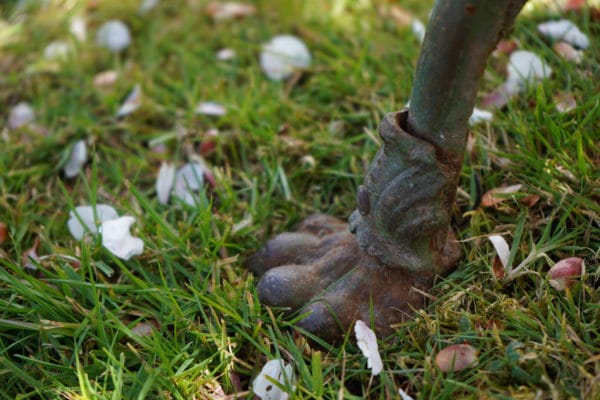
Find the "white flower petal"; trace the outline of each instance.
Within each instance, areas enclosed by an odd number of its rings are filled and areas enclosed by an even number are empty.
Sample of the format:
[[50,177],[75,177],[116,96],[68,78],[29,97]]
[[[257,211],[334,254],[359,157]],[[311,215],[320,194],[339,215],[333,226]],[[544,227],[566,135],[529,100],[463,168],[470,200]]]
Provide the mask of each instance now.
[[127,96],[127,97],[117,112],[116,117],[120,118],[130,114],[136,110],[141,106],[142,102],[142,91],[141,87],[138,83]]
[[[100,225],[102,222],[118,218],[118,214],[114,208],[105,204],[97,204],[95,208],[96,212],[94,216],[94,208],[91,206],[79,206],[77,207],[69,213],[70,217],[67,224],[70,232],[76,240],[81,240],[86,232],[94,234],[98,232],[97,225]],[[95,217],[99,218],[97,223]]]
[[59,41],[55,41],[48,44],[44,50],[44,57],[48,60],[58,60],[65,59],[68,55],[70,51],[70,46],[65,42]]
[[224,48],[220,50],[219,50],[216,55],[217,59],[221,61],[226,61],[234,59],[236,55],[236,52],[232,49],[228,48]]
[[122,259],[127,260],[136,255],[142,254],[144,246],[143,240],[133,237],[130,233],[130,227],[135,222],[135,218],[128,216],[124,216],[119,218],[106,221],[103,222],[101,226],[102,240],[102,245],[110,251],[114,255]]
[[175,166],[169,163],[162,163],[161,167],[159,171],[156,183],[156,188],[158,200],[160,204],[167,204],[172,190],[175,178]]
[[487,237],[494,247],[503,267],[506,269],[509,259],[510,253],[510,249],[508,244],[502,236],[498,235],[492,235]]
[[71,34],[77,38],[80,42],[84,42],[87,37],[87,28],[85,19],[81,17],[73,17],[70,22],[70,30]]
[[311,56],[309,51],[303,41],[296,37],[291,35],[282,35],[273,37],[268,43],[263,45],[262,51],[260,57],[261,68],[268,78],[275,81],[283,80],[291,76],[296,70],[307,68],[311,62]]
[[194,192],[204,189],[204,167],[198,163],[188,163],[179,169],[176,174],[175,179],[174,191],[175,196],[179,198],[189,205],[193,207],[196,203],[197,196]]
[[420,43],[423,43],[426,32],[426,28],[423,22],[417,18],[414,18],[411,23],[411,29],[413,33]]
[[[280,383],[285,386],[287,380],[287,383],[292,383],[294,379],[294,375],[292,366],[284,363],[281,359],[274,359],[276,360],[271,360],[266,363],[259,374],[252,383],[252,389],[257,396],[264,400],[286,400],[289,398],[289,394],[285,392],[266,377],[269,377],[275,381]],[[294,390],[294,386],[292,386],[292,390]]]
[[216,102],[212,102],[200,102],[197,106],[195,110],[196,114],[202,114],[212,116],[221,116],[225,115],[227,111],[224,106]]
[[493,113],[489,111],[485,110],[479,109],[475,107],[471,116],[469,119],[469,123],[472,127],[473,126],[481,122],[487,121],[491,121],[493,118]]
[[404,390],[400,389],[399,390],[399,394],[402,400],[414,400],[413,397],[412,397],[405,392]]
[[71,178],[76,176],[80,173],[82,166],[86,163],[87,159],[87,149],[86,145],[85,140],[78,140],[73,146],[71,150],[69,159],[63,169],[64,173],[67,178]]
[[99,29],[96,36],[96,41],[98,45],[108,48],[112,52],[118,52],[129,46],[131,42],[131,37],[129,29],[121,20],[110,20],[102,25]]
[[361,320],[357,320],[354,327],[357,344],[363,354],[367,359],[368,367],[371,368],[372,374],[374,376],[378,375],[383,369],[383,365],[381,357],[379,353],[377,341],[375,333]]
[[552,72],[551,68],[540,58],[535,54],[531,52],[522,50],[519,50],[512,53],[509,62],[507,84],[511,83],[520,89],[524,88],[527,84],[531,84],[540,79],[548,78]]
[[11,130],[14,130],[29,124],[35,120],[35,114],[33,108],[29,104],[25,102],[21,102],[12,108],[10,112],[8,121],[8,125]]
[[148,12],[158,5],[159,1],[160,0],[143,0],[140,5],[138,9],[138,13],[142,15],[146,14]]
[[549,21],[538,25],[537,27],[539,32],[544,35],[552,38],[565,41],[581,49],[587,49],[590,43],[589,39],[575,24],[570,21],[565,19],[554,21]]

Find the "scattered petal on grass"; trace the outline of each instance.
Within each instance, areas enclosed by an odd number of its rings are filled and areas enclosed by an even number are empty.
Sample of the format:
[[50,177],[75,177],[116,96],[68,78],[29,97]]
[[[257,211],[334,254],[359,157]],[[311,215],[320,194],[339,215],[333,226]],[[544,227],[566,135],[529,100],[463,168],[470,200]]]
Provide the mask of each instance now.
[[509,102],[513,95],[516,91],[515,84],[510,84],[504,83],[495,89],[487,95],[485,97],[482,101],[482,106],[492,108],[497,108],[499,109],[505,106]]
[[117,112],[116,117],[119,118],[129,115],[140,107],[142,103],[142,91],[141,87],[138,83],[127,96],[127,97]]
[[117,218],[102,222],[101,228],[102,238],[102,245],[110,251],[114,255],[122,259],[127,260],[134,256],[142,254],[144,246],[143,240],[133,237],[130,232],[131,225],[135,222],[135,218],[130,216],[124,216]]
[[70,32],[78,41],[83,42],[87,39],[87,28],[85,19],[81,17],[75,17],[71,19],[69,28]]
[[228,48],[224,48],[219,50],[216,54],[216,58],[221,61],[228,61],[234,59],[236,55],[236,52],[232,49]]
[[492,189],[486,192],[482,197],[482,201],[481,203],[483,207],[491,207],[503,202],[509,198],[509,195],[516,193],[522,188],[522,184],[516,184]]
[[570,21],[565,19],[562,19],[557,21],[549,21],[538,25],[537,27],[539,32],[544,35],[549,37],[567,42],[581,49],[585,49],[589,47],[589,39],[575,24]]
[[[77,207],[69,213],[70,217],[67,224],[71,235],[77,240],[81,240],[87,231],[95,235],[98,231],[98,227],[102,222],[118,218],[118,214],[114,208],[105,204],[97,204],[95,208],[97,210],[94,216],[94,208],[91,206],[79,206]],[[96,217],[98,218],[96,223]]]
[[116,70],[108,70],[99,73],[95,76],[93,82],[95,87],[100,88],[109,87],[115,84],[118,78],[119,74]]
[[163,162],[159,171],[156,183],[156,188],[158,200],[160,204],[167,204],[169,200],[170,194],[173,187],[174,182],[175,178],[175,166],[171,164]]
[[176,174],[174,188],[175,196],[191,206],[195,205],[198,197],[196,192],[203,189],[204,185],[204,167],[198,163],[188,163],[179,169]]
[[553,288],[559,291],[564,291],[567,287],[571,287],[576,282],[576,278],[582,275],[584,268],[583,263],[583,259],[576,257],[571,257],[559,261],[549,270],[548,275],[550,279],[549,282]]
[[6,224],[2,222],[0,222],[0,246],[8,237],[8,228]]
[[566,11],[578,11],[582,9],[586,6],[587,0],[567,0],[564,4],[562,8]]
[[78,140],[73,146],[71,150],[69,159],[63,169],[64,175],[68,178],[72,178],[79,175],[80,171],[83,166],[87,161],[87,149],[86,145],[85,140]]
[[157,6],[158,5],[160,0],[142,0],[142,1],[138,9],[138,14],[143,15],[147,13]]
[[367,364],[370,369],[373,376],[379,375],[383,368],[383,363],[378,349],[378,345],[375,333],[361,320],[357,320],[354,329],[358,347],[359,347],[363,354],[367,359]]
[[552,71],[542,59],[532,52],[521,50],[519,50],[512,53],[510,59],[508,67],[508,77],[507,82],[515,83],[520,89],[524,88],[527,84],[531,84],[537,80],[547,78],[551,75]]
[[33,109],[29,104],[25,102],[21,102],[12,108],[9,115],[8,123],[8,127],[12,130],[18,129],[31,123],[35,120],[35,113]]
[[48,60],[58,60],[65,59],[68,55],[70,51],[70,47],[69,47],[68,43],[60,41],[55,41],[50,43],[45,47],[44,52],[44,57]]
[[227,110],[224,106],[216,102],[200,102],[195,109],[195,113],[212,116],[222,116],[226,114]]
[[478,360],[477,355],[477,350],[472,346],[468,344],[459,344],[455,345],[451,345],[443,349],[436,355],[435,362],[438,367],[444,372],[455,371],[459,371],[472,366],[476,365]]
[[503,39],[498,43],[496,47],[496,51],[501,54],[508,55],[512,54],[518,47],[518,45],[516,41],[511,39]]
[[316,162],[315,158],[311,155],[303,155],[301,159],[301,164],[306,167],[310,168],[314,168],[316,166]]
[[569,92],[562,92],[557,94],[554,98],[555,106],[558,111],[562,113],[566,113],[576,108],[577,104],[575,98],[573,94]]
[[420,43],[424,42],[424,38],[426,33],[426,28],[422,21],[417,18],[414,18],[411,23],[411,29],[413,33]]
[[395,21],[398,26],[403,27],[408,26],[412,23],[414,19],[414,15],[409,11],[397,5],[391,5],[389,9],[389,16]]
[[289,398],[289,394],[285,392],[277,385],[273,381],[277,382],[284,387],[286,383],[292,383],[294,379],[294,375],[292,366],[284,363],[279,359],[274,360],[271,360],[266,363],[259,374],[254,380],[252,384],[252,389],[256,395],[260,397],[263,400],[286,400]]
[[502,279],[505,277],[509,259],[510,253],[510,249],[508,244],[502,236],[498,235],[492,235],[488,237],[488,238],[494,247],[496,251],[492,267],[494,274],[497,279]]
[[131,330],[131,332],[138,336],[142,337],[146,337],[151,335],[155,328],[153,324],[148,322],[138,322]]
[[210,3],[207,7],[207,13],[216,21],[242,18],[256,13],[256,8],[254,5],[237,2],[219,2],[215,1]]
[[469,119],[469,124],[472,126],[476,125],[482,122],[489,121],[493,120],[493,113],[489,111],[485,110],[482,110],[475,107],[472,114]]
[[309,51],[303,41],[296,37],[291,35],[281,35],[273,37],[268,43],[263,45],[262,51],[260,57],[260,63],[263,71],[269,79],[276,81],[284,80],[291,76],[295,71],[307,68],[311,62],[311,56]]
[[566,60],[578,64],[582,62],[584,54],[582,50],[578,50],[568,43],[560,41],[554,44],[553,48],[555,52],[561,56]]
[[96,39],[97,44],[108,49],[112,52],[120,52],[129,46],[131,42],[131,37],[129,29],[121,20],[110,20],[102,25],[97,32]]
[[399,394],[402,400],[414,400],[413,397],[412,397],[406,393],[403,389],[399,389]]
[[40,243],[39,237],[37,235],[31,248],[24,251],[22,255],[22,263],[24,268],[31,270],[37,270],[37,266],[33,263],[37,263],[39,261],[39,257],[37,253],[38,248]]

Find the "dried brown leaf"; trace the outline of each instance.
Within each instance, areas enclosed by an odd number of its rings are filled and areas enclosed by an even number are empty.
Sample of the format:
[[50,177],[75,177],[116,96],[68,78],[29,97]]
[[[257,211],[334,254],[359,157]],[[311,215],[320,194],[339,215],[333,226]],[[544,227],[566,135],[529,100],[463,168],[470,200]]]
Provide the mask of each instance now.
[[530,208],[534,206],[534,205],[538,203],[541,197],[539,195],[535,194],[530,194],[520,199],[520,202]]
[[8,228],[6,224],[2,222],[0,222],[0,246],[8,237]]

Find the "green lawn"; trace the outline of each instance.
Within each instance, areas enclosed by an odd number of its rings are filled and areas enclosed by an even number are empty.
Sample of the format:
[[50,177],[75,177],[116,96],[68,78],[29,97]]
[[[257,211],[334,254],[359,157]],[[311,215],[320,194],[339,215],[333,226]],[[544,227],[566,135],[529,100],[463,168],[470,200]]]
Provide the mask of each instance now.
[[[163,398],[168,399],[252,398],[251,383],[266,361],[280,357],[295,368],[295,398],[397,399],[399,387],[417,399],[600,399],[600,390],[600,28],[600,11],[559,12],[537,1],[526,9],[509,35],[524,49],[540,55],[555,73],[512,99],[490,122],[473,126],[471,147],[465,159],[453,223],[463,245],[464,257],[457,270],[433,288],[431,304],[389,338],[379,338],[385,372],[371,380],[370,371],[350,332],[346,343],[317,346],[289,328],[295,321],[259,304],[255,290],[257,279],[242,268],[243,260],[274,234],[289,229],[306,216],[317,211],[345,218],[354,210],[356,189],[378,145],[375,128],[385,112],[402,108],[408,99],[420,45],[408,27],[401,26],[383,10],[392,2],[382,0],[328,1],[256,0],[257,14],[236,20],[216,22],[205,12],[208,0],[166,0],[144,15],[138,14],[138,0],[34,0],[0,2],[0,222],[5,224],[9,235],[0,246],[0,398],[115,399]],[[120,214],[134,216],[133,234],[145,242],[143,253],[126,261],[112,255],[95,235],[77,242],[66,227],[73,207],[97,203],[111,204]],[[154,183],[163,160],[181,166],[201,155],[211,168],[217,185],[197,208],[173,200],[166,206],[158,203]],[[308,71],[282,83],[266,79],[258,62],[261,45],[276,34],[292,33],[305,41],[314,59]],[[571,20],[592,40],[580,65],[565,60],[553,51],[554,41],[538,34],[537,23],[561,17]],[[448,344],[468,342],[479,350],[479,365],[456,373],[442,373],[433,362],[437,352]],[[587,272],[569,291],[559,293],[549,285],[547,271],[558,260],[573,256],[584,258]],[[94,43],[99,25],[115,17],[124,21],[132,31],[132,46],[114,55]],[[502,233],[510,245],[514,266],[533,254],[515,279],[497,279],[492,269],[495,251],[486,236]],[[89,160],[77,177],[69,180],[61,174],[73,144],[82,138],[88,144]],[[506,185],[522,184],[520,191],[494,207],[478,207],[478,181],[484,191]],[[492,56],[480,88],[481,98],[504,81],[507,56]],[[35,122],[18,129],[8,129],[8,114],[18,102],[28,102],[35,111]],[[141,107],[121,120],[114,117],[122,101],[137,83],[144,90]],[[44,49],[54,40],[67,41],[73,49],[65,59],[45,60]],[[228,109],[222,118],[194,113],[199,101],[217,101]],[[88,39],[80,43],[68,33],[72,17],[85,17]],[[572,92],[578,105],[571,112],[558,112],[554,98],[561,92]],[[118,79],[110,87],[96,87],[93,77],[106,70],[118,71]],[[401,5],[425,21],[431,4],[411,0]],[[215,52],[226,47],[236,51],[234,60],[218,61]],[[28,262],[23,253],[38,241],[37,261]]]

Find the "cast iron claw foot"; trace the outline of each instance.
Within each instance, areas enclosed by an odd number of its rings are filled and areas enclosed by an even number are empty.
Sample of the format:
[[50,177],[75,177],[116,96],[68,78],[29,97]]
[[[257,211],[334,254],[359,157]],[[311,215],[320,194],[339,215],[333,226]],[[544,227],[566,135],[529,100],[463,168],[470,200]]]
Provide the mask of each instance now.
[[358,205],[348,225],[336,219],[322,215],[315,215],[302,222],[295,233],[283,233],[270,240],[260,251],[248,259],[247,267],[261,278],[258,285],[259,298],[263,304],[281,307],[308,314],[298,325],[329,342],[339,340],[358,318],[367,321],[373,319],[378,335],[389,335],[392,325],[405,319],[415,309],[421,308],[426,300],[422,293],[432,287],[435,275],[448,273],[460,257],[460,250],[453,234],[449,229],[450,213],[456,189],[457,172],[440,157],[434,146],[407,133],[404,126],[408,111],[398,113],[388,114],[380,126],[379,132],[384,144],[376,156],[358,193]]

